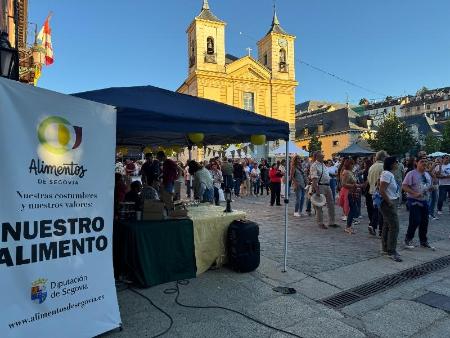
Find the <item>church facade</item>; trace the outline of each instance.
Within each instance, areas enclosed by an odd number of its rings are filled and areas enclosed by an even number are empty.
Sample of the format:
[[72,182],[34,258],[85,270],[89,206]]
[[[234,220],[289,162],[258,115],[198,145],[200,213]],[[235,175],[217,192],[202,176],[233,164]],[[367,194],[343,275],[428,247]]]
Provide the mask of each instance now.
[[295,53],[294,49],[295,36],[287,33],[281,26],[275,12],[271,27],[267,33],[258,43],[258,55],[256,59],[249,55],[239,58],[226,53],[225,46],[225,31],[226,23],[219,19],[212,13],[208,1],[204,0],[201,12],[195,18],[186,31],[188,44],[188,77],[177,91],[183,93],[217,101],[248,110],[264,116],[275,118],[290,123],[292,137],[295,133],[295,91],[298,84],[295,77]]

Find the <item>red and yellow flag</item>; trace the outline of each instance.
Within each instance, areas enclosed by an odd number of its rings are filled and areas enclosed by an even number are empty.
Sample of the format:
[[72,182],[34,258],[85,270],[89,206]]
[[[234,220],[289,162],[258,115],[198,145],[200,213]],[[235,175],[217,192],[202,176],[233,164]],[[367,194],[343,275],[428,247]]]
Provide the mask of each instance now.
[[51,17],[51,13],[46,19],[43,26],[40,31],[37,37],[38,40],[40,40],[41,44],[45,51],[45,65],[51,65],[54,61],[53,50],[51,36],[51,30],[49,22]]

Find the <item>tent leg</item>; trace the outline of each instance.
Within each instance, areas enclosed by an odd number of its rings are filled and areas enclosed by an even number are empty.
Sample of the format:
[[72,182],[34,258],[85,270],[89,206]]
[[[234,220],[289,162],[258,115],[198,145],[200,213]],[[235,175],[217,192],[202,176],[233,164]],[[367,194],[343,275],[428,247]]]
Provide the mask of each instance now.
[[[193,201],[193,188],[192,179],[192,175],[190,175],[189,182],[190,195],[189,200]],[[192,161],[192,146],[188,146],[188,154],[189,162]]]
[[287,272],[287,252],[288,246],[287,242],[288,236],[287,237],[288,225],[288,215],[289,193],[289,180],[290,174],[289,153],[289,140],[286,140],[286,160],[285,191],[285,197],[284,201],[285,205],[285,222],[284,243],[284,261],[283,272]]

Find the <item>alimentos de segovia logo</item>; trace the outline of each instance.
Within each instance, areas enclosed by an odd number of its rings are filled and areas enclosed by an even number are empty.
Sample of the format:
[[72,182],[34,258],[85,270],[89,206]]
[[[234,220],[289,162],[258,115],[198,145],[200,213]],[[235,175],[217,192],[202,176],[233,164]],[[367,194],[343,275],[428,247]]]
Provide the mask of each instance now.
[[55,116],[50,116],[42,121],[39,125],[38,130],[38,138],[41,145],[48,151],[54,154],[60,155],[79,147],[82,141],[82,128],[78,126],[72,126],[70,122],[61,117]]

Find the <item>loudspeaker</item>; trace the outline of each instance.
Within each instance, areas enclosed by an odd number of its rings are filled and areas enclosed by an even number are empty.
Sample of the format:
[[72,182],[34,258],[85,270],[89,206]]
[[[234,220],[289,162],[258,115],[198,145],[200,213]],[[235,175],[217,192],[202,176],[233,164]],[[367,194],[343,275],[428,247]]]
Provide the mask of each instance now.
[[227,246],[229,264],[232,269],[239,272],[249,272],[254,270],[260,265],[260,245],[258,237],[259,235],[259,227],[257,223],[245,220],[236,220],[231,223],[228,229]]

